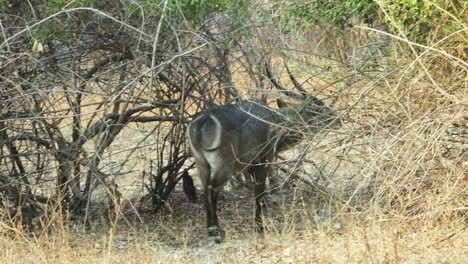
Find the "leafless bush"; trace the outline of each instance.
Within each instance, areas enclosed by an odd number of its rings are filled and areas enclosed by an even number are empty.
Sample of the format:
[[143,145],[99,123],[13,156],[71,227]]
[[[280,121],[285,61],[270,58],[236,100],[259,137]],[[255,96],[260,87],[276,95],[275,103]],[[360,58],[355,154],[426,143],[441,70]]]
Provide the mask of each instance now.
[[[72,212],[88,214],[94,191],[101,185],[112,203],[119,204],[115,180],[135,170],[148,171],[151,163],[156,172],[150,176],[148,188],[154,204],[159,209],[181,178],[188,156],[185,146],[185,122],[195,113],[215,103],[223,103],[238,95],[229,76],[227,43],[232,37],[231,32],[213,33],[209,28],[203,32],[189,31],[170,18],[162,19],[155,26],[152,20],[139,20],[119,13],[119,8],[107,7],[105,14],[101,9],[83,8],[65,9],[47,17],[41,13],[41,6],[31,6],[26,3],[2,8],[1,70],[0,164],[1,170],[0,185],[4,206],[12,217],[22,215],[29,219],[40,216],[46,204],[56,204],[66,200]],[[144,148],[149,155],[143,164],[132,168],[132,155]],[[27,32],[36,33],[41,30],[56,30],[46,43],[32,37]],[[126,128],[130,139],[116,140]],[[81,16],[92,16],[83,20],[87,23],[80,23]],[[24,12],[22,16],[16,16],[18,9]]]

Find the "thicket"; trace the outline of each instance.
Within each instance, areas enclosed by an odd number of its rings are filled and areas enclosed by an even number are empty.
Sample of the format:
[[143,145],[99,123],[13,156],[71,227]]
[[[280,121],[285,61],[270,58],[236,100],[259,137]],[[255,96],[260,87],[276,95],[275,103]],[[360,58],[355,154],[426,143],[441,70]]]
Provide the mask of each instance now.
[[[310,186],[317,186],[336,202],[336,215],[352,211],[378,211],[390,216],[410,216],[414,219],[443,218],[463,214],[466,195],[466,81],[467,75],[466,48],[466,1],[444,0],[427,1],[345,0],[288,1],[276,0],[271,2],[198,0],[78,1],[38,1],[0,0],[0,199],[2,203],[1,221],[31,224],[58,209],[67,208],[72,216],[87,221],[93,204],[102,199],[95,191],[100,187],[119,216],[122,203],[138,207],[117,185],[118,178],[138,175],[142,194],[157,209],[162,208],[177,184],[184,179],[190,185],[189,169],[193,168],[185,142],[185,126],[194,114],[209,106],[234,101],[242,97],[272,98],[278,95],[265,72],[265,65],[270,65],[277,76],[287,75],[284,65],[289,65],[306,88],[328,102],[336,100],[337,110],[347,122],[338,132],[335,140],[306,145],[304,154],[312,152],[327,153],[308,161],[316,167],[314,173],[297,170],[294,175]],[[305,156],[276,167],[283,172],[307,162]]]

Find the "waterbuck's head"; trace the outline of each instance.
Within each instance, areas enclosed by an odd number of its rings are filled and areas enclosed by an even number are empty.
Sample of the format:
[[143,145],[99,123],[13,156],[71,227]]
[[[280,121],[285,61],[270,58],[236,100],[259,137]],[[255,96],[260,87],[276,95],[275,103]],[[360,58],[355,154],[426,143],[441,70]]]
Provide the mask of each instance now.
[[340,122],[335,111],[318,98],[309,94],[300,96],[293,96],[287,95],[294,98],[295,103],[287,102],[281,99],[277,99],[277,104],[279,108],[274,110],[276,114],[276,119],[272,122],[271,127],[272,132],[276,140],[276,148],[278,152],[292,147],[307,135],[314,134],[319,132],[326,131],[332,128],[336,128]]
[[299,103],[287,103],[282,100],[278,99],[277,103],[284,115],[287,119],[286,121],[296,124],[303,127],[312,132],[317,132],[317,131],[331,127],[336,127],[339,122],[336,112],[330,107],[326,105],[323,101],[312,95],[307,95],[299,98]]
[[332,111],[333,104],[337,101],[334,100],[330,106],[326,105],[323,101],[306,91],[302,86],[295,78],[287,66],[286,67],[287,72],[290,79],[297,91],[295,92],[287,89],[279,84],[273,76],[268,65],[265,65],[266,75],[275,88],[282,92],[286,96],[293,99],[299,103],[287,103],[282,100],[277,99],[277,103],[286,118],[285,121],[294,127],[303,129],[307,128],[308,131],[315,132],[328,128],[340,126],[341,124],[341,120],[333,109]]

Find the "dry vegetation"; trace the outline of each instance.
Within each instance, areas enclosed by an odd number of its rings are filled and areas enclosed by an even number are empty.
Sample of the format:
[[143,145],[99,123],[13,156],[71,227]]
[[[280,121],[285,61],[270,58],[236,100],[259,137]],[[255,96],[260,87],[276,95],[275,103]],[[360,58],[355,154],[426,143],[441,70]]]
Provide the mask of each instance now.
[[[337,129],[307,135],[303,143],[291,151],[281,154],[281,161],[275,167],[277,189],[268,194],[269,208],[265,217],[266,233],[258,236],[254,231],[252,194],[246,189],[227,188],[221,201],[220,222],[226,229],[226,242],[219,244],[206,240],[205,214],[202,203],[190,203],[184,193],[177,187],[156,215],[148,198],[147,186],[159,167],[151,167],[156,156],[165,162],[170,162],[169,154],[158,151],[178,137],[167,137],[171,133],[183,133],[183,123],[174,126],[149,123],[128,123],[100,153],[99,168],[106,173],[108,185],[97,186],[90,206],[85,208],[90,220],[86,224],[67,210],[67,203],[42,203],[44,214],[32,218],[30,225],[24,223],[21,212],[14,215],[7,208],[13,204],[2,198],[3,208],[0,215],[0,263],[468,263],[467,212],[467,128],[467,72],[466,51],[457,47],[467,39],[466,29],[454,35],[441,47],[425,47],[417,52],[401,37],[363,26],[356,25],[335,41],[324,28],[310,28],[305,32],[290,33],[291,40],[282,39],[284,56],[274,54],[275,32],[262,31],[250,39],[260,48],[269,49],[273,65],[282,65],[286,57],[289,65],[306,89],[329,103],[338,95],[335,108],[344,120],[343,126]],[[253,62],[240,50],[230,54],[232,83],[242,95],[269,95],[269,101],[279,93],[258,89],[259,82],[266,87],[262,78],[254,78]],[[106,94],[88,94],[85,101],[91,105],[81,111],[89,124],[112,111]],[[228,99],[228,93],[208,79],[203,79],[203,89],[190,91],[197,96],[189,99],[195,101],[207,91],[209,99],[218,103]],[[134,92],[122,95],[123,101],[136,96],[152,96],[144,87],[153,81],[145,80]],[[34,194],[52,196],[56,191],[50,181],[34,188]],[[51,94],[46,105],[55,110],[66,106],[66,97],[56,98]],[[58,124],[67,139],[72,136],[72,118],[64,118]],[[189,102],[181,112],[185,119],[206,104]],[[356,71],[371,60],[377,70],[356,74],[343,65],[353,65]],[[101,138],[91,140],[82,146],[90,156],[99,146]],[[140,112],[141,116],[163,115],[175,109]],[[118,186],[119,199],[107,200],[113,185]],[[278,66],[274,70],[284,84],[288,74]],[[54,182],[57,173],[51,170],[44,178]],[[57,160],[50,156],[45,162],[52,168]],[[27,93],[18,95],[10,103],[29,97]],[[317,52],[331,52],[331,57],[317,56]],[[7,147],[2,144],[0,155],[6,155]],[[4,174],[0,172],[0,184],[4,184]],[[3,160],[0,169],[10,166]],[[142,101],[136,100],[132,106],[137,107]],[[162,94],[160,101],[171,99]],[[18,127],[26,126],[17,118]],[[182,169],[192,165],[188,160]],[[117,76],[111,82],[118,84]],[[376,55],[376,51],[388,53]],[[166,82],[161,87],[170,87]]]
[[57,223],[48,234],[26,235],[23,231],[8,229],[0,239],[2,249],[1,254],[2,263],[245,263],[466,263],[466,236],[463,235],[465,223],[459,219],[450,218],[438,223],[427,219],[410,221],[406,218],[394,219],[365,219],[361,216],[349,214],[315,225],[310,215],[311,208],[297,207],[295,211],[285,208],[275,212],[275,217],[283,219],[280,224],[269,224],[265,235],[261,237],[254,235],[252,227],[252,216],[242,211],[248,208],[242,204],[251,204],[251,199],[230,198],[235,199],[223,203],[222,219],[226,224],[227,239],[223,244],[217,244],[207,241],[204,226],[203,211],[200,206],[191,205],[163,217],[153,218],[145,224],[134,223],[131,228],[123,224],[98,224],[91,230],[63,223]]

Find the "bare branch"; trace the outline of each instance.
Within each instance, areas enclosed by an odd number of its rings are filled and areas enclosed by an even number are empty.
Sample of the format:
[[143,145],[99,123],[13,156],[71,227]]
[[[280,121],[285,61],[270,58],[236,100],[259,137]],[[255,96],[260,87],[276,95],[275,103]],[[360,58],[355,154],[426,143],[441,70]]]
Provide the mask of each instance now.
[[23,133],[23,134],[16,136],[10,137],[8,143],[5,139],[1,140],[0,141],[0,145],[5,144],[9,144],[15,141],[23,141],[21,140],[28,141],[32,141],[38,144],[47,148],[47,149],[51,149],[52,148],[52,144],[48,141],[33,135],[27,133]]

